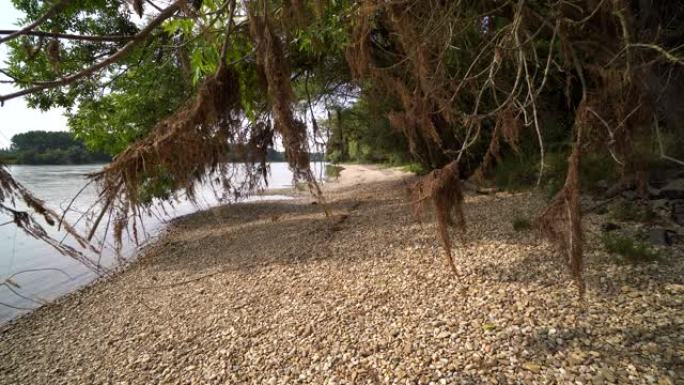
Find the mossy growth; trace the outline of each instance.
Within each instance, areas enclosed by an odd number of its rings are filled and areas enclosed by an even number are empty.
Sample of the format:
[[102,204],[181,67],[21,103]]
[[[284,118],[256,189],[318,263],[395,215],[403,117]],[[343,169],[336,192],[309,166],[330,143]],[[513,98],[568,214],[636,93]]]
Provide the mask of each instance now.
[[644,242],[624,235],[616,234],[604,234],[601,239],[602,243],[606,250],[609,253],[621,256],[626,262],[635,263],[651,262],[660,259],[661,257],[660,253]]
[[651,206],[648,202],[637,202],[625,200],[617,202],[610,206],[609,211],[609,215],[612,220],[638,222],[650,222],[657,219],[657,215]]

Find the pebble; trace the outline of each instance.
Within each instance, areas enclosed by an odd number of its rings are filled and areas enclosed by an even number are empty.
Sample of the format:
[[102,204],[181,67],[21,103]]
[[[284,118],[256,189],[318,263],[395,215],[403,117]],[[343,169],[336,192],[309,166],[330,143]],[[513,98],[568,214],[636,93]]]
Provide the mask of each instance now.
[[[319,205],[307,205],[307,199],[239,204],[185,217],[177,222],[165,239],[114,279],[104,281],[36,311],[0,330],[0,384],[92,383],[263,384],[485,384],[508,383],[641,384],[674,385],[684,381],[676,369],[684,339],[681,332],[684,259],[645,265],[617,264],[600,249],[600,216],[587,216],[586,297],[580,302],[555,249],[532,232],[513,232],[510,218],[522,215],[531,218],[546,205],[543,198],[533,193],[466,195],[467,246],[455,243],[454,252],[461,274],[456,277],[447,269],[432,217],[426,213],[421,224],[413,219],[403,193],[405,183],[398,174],[382,171],[387,180],[336,190],[327,186],[328,204],[335,215],[348,216],[332,232]],[[145,286],[159,287],[153,290],[140,290]]]

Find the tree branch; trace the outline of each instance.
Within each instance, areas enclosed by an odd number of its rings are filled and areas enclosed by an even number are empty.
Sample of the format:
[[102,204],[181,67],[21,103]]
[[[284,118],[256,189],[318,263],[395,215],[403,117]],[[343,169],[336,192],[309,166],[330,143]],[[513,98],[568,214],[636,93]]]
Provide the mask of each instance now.
[[77,73],[63,77],[57,80],[51,81],[46,81],[34,86],[12,93],[4,95],[0,95],[0,106],[4,105],[5,101],[15,98],[31,94],[45,89],[58,87],[70,84],[80,79],[90,75],[104,68],[117,61],[126,55],[137,45],[146,39],[150,33],[164,21],[174,14],[185,0],[176,0],[158,15],[144,28],[134,35],[129,42],[106,59],[87,68]]
[[[19,33],[19,35],[31,36],[48,37],[61,39],[100,42],[109,42],[126,41],[130,40],[135,36],[111,35],[94,36],[88,35],[83,35],[63,33],[56,33],[41,31],[26,31],[28,32]],[[0,30],[0,35],[10,35],[10,36],[19,32],[19,30]]]
[[16,38],[19,36],[27,34],[51,17],[59,12],[70,0],[61,0],[52,6],[47,12],[30,24],[18,30],[11,33],[7,36],[0,38],[0,44],[1,44]]

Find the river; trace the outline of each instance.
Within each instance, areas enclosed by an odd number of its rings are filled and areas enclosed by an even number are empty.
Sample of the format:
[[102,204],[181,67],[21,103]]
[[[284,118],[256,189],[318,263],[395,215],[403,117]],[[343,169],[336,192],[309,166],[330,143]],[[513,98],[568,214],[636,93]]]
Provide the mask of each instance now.
[[[77,289],[93,281],[97,276],[79,263],[59,253],[48,245],[27,235],[11,224],[0,226],[0,282],[5,282],[8,277],[11,283],[0,286],[0,325],[16,317]],[[9,168],[12,175],[51,207],[60,213],[85,184],[87,174],[101,169],[102,165],[26,166],[15,165]],[[209,186],[200,186],[198,206],[182,199],[164,214],[160,211],[155,215],[146,218],[144,223],[147,234],[147,243],[161,232],[170,219],[219,204],[213,191]],[[269,189],[292,187],[292,174],[285,163],[270,163]],[[83,212],[95,202],[97,193],[94,187],[88,187],[79,196],[66,217],[71,223],[76,222]],[[110,267],[120,263],[111,244],[108,240],[101,256],[91,254],[91,258],[102,258],[102,264]],[[132,240],[125,240],[121,254],[128,262],[135,257],[137,250],[145,244],[136,245]],[[76,226],[81,232],[85,232],[87,221],[81,220]],[[60,239],[65,235],[57,233],[55,229],[46,227],[55,238]],[[104,231],[100,231],[95,238],[111,240],[111,233],[104,237]],[[267,199],[288,199],[284,196],[269,195]],[[313,168],[320,174],[321,163],[314,163]],[[257,195],[249,200],[262,199]]]

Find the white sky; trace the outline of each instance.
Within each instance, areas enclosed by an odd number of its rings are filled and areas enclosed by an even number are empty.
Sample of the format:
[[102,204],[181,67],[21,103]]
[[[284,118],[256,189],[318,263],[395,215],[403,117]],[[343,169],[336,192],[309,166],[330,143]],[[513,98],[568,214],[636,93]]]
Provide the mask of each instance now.
[[[11,137],[15,134],[33,130],[60,131],[68,130],[67,125],[67,121],[63,114],[63,109],[54,109],[47,112],[28,108],[23,98],[6,101],[4,106],[0,108],[0,148],[4,148],[9,146]],[[0,29],[17,29],[16,24],[18,19],[23,16],[20,12],[15,9],[9,0],[0,0]],[[7,55],[7,49],[5,45],[0,45],[0,66],[5,67],[5,62]],[[0,84],[0,94],[5,94],[11,92],[14,88],[7,84]],[[0,79],[7,80],[4,76],[0,75]]]

